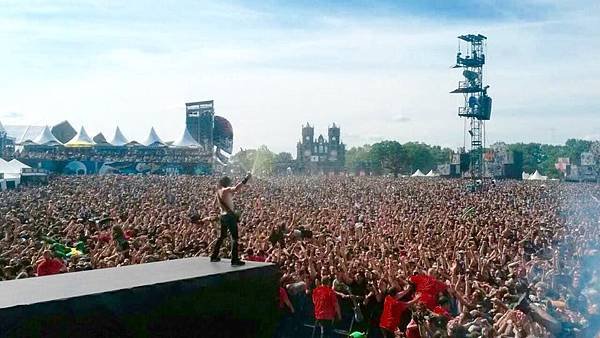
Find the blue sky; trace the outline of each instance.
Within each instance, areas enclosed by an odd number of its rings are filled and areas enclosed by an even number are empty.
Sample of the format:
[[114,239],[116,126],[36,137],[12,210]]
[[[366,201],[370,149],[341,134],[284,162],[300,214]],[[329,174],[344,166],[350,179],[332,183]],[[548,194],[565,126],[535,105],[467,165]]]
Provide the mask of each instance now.
[[598,1],[513,0],[497,1],[274,1],[238,2],[216,1],[12,1],[0,0],[0,121],[5,124],[54,124],[65,119],[94,133],[101,131],[110,137],[118,124],[129,138],[144,139],[152,125],[164,140],[178,139],[184,128],[184,102],[214,98],[217,113],[227,117],[234,126],[236,148],[266,144],[275,151],[293,151],[300,134],[300,125],[308,121],[316,125],[317,132],[324,132],[332,121],[342,125],[342,139],[350,146],[390,139],[427,142],[455,148],[463,144],[463,123],[455,114],[461,98],[449,94],[461,77],[459,71],[448,68],[454,61],[459,34],[480,33],[488,36],[487,77],[494,102],[492,121],[487,124],[488,141],[563,143],[569,137],[600,139],[600,30]]

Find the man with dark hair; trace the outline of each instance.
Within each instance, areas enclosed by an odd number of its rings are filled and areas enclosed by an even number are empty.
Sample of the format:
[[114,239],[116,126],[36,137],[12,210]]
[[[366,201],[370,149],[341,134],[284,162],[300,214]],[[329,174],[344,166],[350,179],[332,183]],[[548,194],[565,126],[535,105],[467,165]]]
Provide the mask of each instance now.
[[211,255],[211,262],[216,262],[220,261],[219,254],[220,247],[227,236],[227,232],[229,232],[231,239],[231,266],[241,266],[245,264],[238,256],[238,223],[240,219],[240,215],[239,212],[234,211],[233,200],[233,195],[241,190],[242,186],[246,184],[252,176],[249,172],[248,175],[239,183],[233,187],[231,187],[231,179],[226,176],[220,179],[217,193],[216,194],[216,202],[220,208],[220,235],[216,242]]
[[391,287],[388,291],[384,301],[384,307],[383,312],[380,318],[380,326],[383,338],[392,338],[394,337],[402,318],[402,316],[409,307],[419,299],[418,297],[406,302],[401,301],[411,290],[407,290],[400,292],[397,287]]

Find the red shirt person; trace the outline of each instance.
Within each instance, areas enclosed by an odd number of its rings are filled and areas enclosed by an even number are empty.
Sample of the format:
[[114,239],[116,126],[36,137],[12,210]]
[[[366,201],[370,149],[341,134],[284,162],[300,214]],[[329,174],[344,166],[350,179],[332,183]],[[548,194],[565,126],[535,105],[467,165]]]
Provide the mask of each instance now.
[[313,304],[315,308],[315,318],[317,322],[316,325],[321,331],[321,337],[332,337],[333,321],[335,318],[340,319],[342,318],[342,313],[340,309],[340,305],[337,300],[337,296],[331,287],[331,278],[327,277],[324,277],[320,286],[317,286],[313,291]]
[[314,289],[312,296],[314,306],[315,320],[327,320],[332,321],[337,317],[338,319],[341,318],[341,314],[337,297],[330,285],[330,281],[327,277],[323,279],[323,284]]
[[399,292],[397,288],[391,288],[384,300],[383,312],[381,316],[379,325],[382,331],[383,337],[394,337],[401,320],[403,314],[412,304],[418,300],[418,297],[408,302],[401,301],[400,299],[405,296],[408,291],[403,292]]
[[331,279],[327,277],[323,277],[322,284],[314,289],[312,295],[316,324],[321,329],[321,336],[330,337],[333,325],[333,321],[337,316],[337,320],[341,319],[341,312],[337,298],[335,293],[331,286]]
[[439,294],[445,291],[447,287],[446,284],[438,280],[432,275],[418,274],[420,275],[414,275],[409,278],[410,282],[414,283],[416,287],[416,291],[420,296],[420,301],[425,304],[428,309],[433,310],[438,305],[438,298]]
[[280,286],[279,289],[279,298],[278,296],[279,304],[279,309],[283,311],[287,307],[291,313],[295,312],[294,308],[290,300],[286,290],[284,287]]
[[46,250],[43,254],[43,259],[38,263],[37,268],[37,276],[41,276],[57,274],[61,272],[66,272],[66,267],[63,262],[59,259],[54,258],[50,250]]

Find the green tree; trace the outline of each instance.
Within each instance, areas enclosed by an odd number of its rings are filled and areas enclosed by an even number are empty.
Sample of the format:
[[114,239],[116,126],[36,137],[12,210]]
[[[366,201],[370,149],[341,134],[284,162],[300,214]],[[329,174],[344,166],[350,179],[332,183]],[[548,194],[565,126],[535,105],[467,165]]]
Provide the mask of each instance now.
[[273,172],[273,166],[274,162],[275,154],[269,150],[267,146],[263,145],[257,149],[256,153],[256,157],[253,165],[252,172],[258,176],[270,176]]
[[287,168],[290,167],[290,168],[294,167],[294,162],[292,154],[287,152],[280,152],[282,153],[275,154],[273,160],[273,172],[278,174],[282,174],[286,172]]
[[434,169],[438,164],[430,146],[426,144],[417,142],[408,142],[403,145],[404,149],[406,153],[406,159],[405,168],[408,169],[407,173],[411,173],[419,169],[424,172]]
[[276,154],[274,157],[274,162],[277,163],[289,163],[293,162],[293,157],[291,153],[287,152],[283,152]]
[[234,155],[232,157],[231,161],[233,165],[240,167],[242,171],[251,172],[255,175],[260,176],[267,176],[272,174],[274,169],[274,164],[275,154],[269,150],[267,146],[263,145],[256,149],[252,149],[242,150]]
[[381,173],[385,170],[391,173],[396,177],[399,175],[406,160],[406,155],[402,145],[396,141],[382,141],[372,145],[370,152],[371,161],[374,171]]
[[568,139],[565,144],[566,152],[568,156],[574,164],[580,165],[580,160],[582,152],[587,152],[591,150],[592,145],[592,141],[577,139]]
[[594,169],[597,178],[597,182],[600,182],[600,141],[594,141],[591,145],[590,150],[592,153],[594,157],[595,162]]
[[552,178],[559,178],[562,174],[556,169],[555,164],[559,157],[564,157],[569,158],[572,164],[580,165],[580,161],[581,153],[589,151],[592,147],[592,142],[590,141],[575,139],[568,139],[564,145],[554,145],[534,143],[518,143],[509,145],[509,149],[513,151],[519,151],[523,153],[523,171],[531,173],[536,170],[540,171],[543,175],[547,175]]
[[351,172],[357,172],[362,170],[367,171],[371,171],[371,160],[370,156],[371,146],[369,145],[363,145],[365,146],[354,147],[350,149],[346,152],[345,163],[346,169]]
[[253,167],[256,157],[256,149],[242,149],[231,157],[231,162],[234,166],[239,167],[242,171],[247,172],[251,171]]

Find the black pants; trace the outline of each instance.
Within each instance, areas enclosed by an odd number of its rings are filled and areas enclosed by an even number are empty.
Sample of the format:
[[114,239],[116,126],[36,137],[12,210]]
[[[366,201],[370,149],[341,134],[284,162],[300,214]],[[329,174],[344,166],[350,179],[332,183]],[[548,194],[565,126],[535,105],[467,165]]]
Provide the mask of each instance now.
[[317,320],[315,324],[316,324],[316,338],[333,338],[333,320]]
[[386,329],[382,328],[381,327],[382,336],[385,338],[394,338],[396,334]]
[[238,253],[238,228],[237,224],[238,220],[236,215],[230,213],[220,216],[220,235],[216,242],[211,255],[212,258],[215,258],[219,256],[220,247],[227,236],[227,232],[229,232],[231,237],[231,260],[234,261],[239,260]]

